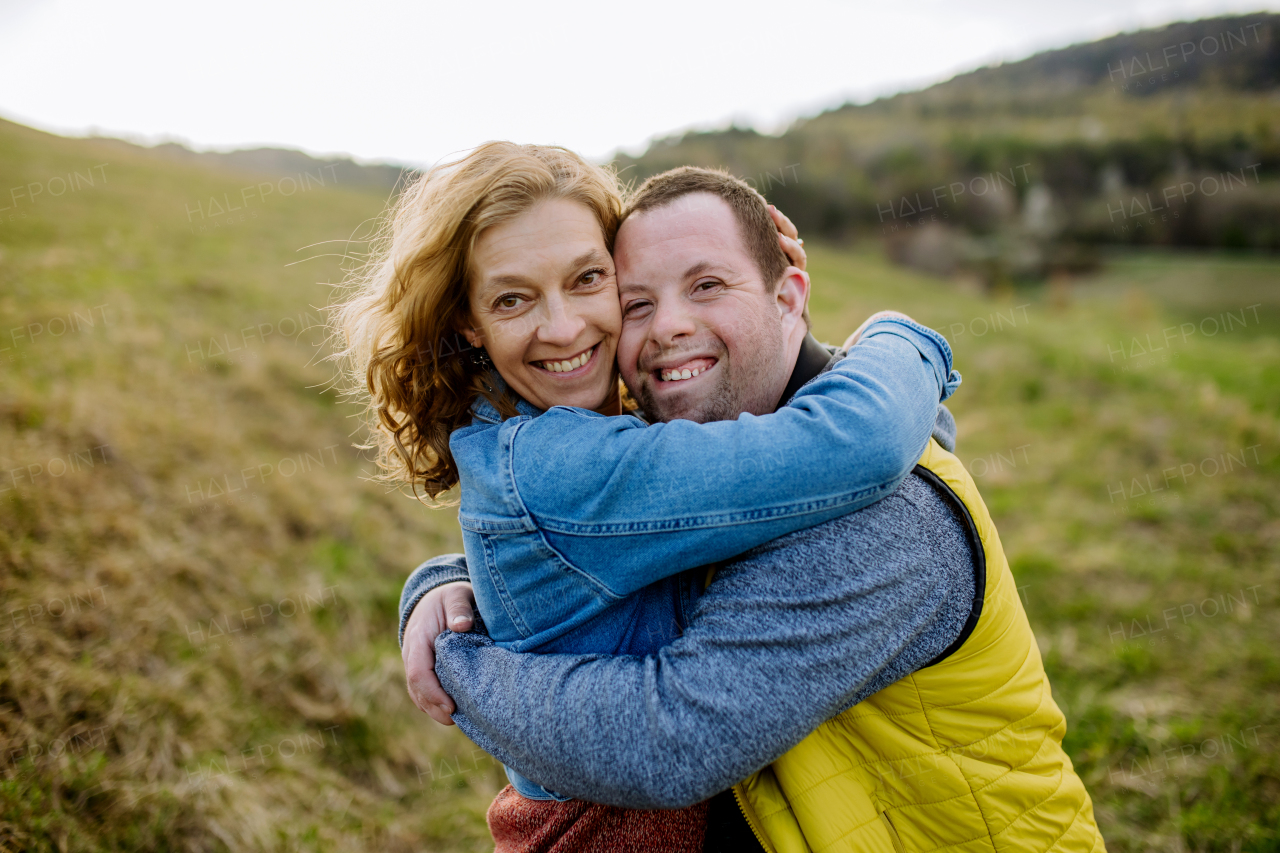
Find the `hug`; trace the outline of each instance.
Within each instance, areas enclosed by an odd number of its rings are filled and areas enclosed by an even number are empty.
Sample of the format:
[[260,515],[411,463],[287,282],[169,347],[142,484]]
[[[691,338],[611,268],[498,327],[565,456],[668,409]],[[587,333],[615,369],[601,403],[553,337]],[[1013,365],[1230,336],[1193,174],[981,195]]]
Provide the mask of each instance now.
[[[384,476],[434,500],[456,488],[465,553],[429,558],[405,582],[399,628],[411,696],[434,720],[458,727],[505,766],[510,782],[488,811],[498,851],[1088,851],[1104,849],[1089,796],[1061,745],[1065,728],[990,514],[955,451],[955,423],[943,403],[961,384],[944,337],[895,311],[873,315],[839,347],[820,344],[809,331],[806,255],[792,224],[746,184],[721,171],[684,167],[656,176],[625,196],[613,174],[562,148],[491,142],[422,176],[397,200],[383,247],[341,309],[349,374],[362,388]],[[446,353],[436,344],[460,332],[471,348]]]

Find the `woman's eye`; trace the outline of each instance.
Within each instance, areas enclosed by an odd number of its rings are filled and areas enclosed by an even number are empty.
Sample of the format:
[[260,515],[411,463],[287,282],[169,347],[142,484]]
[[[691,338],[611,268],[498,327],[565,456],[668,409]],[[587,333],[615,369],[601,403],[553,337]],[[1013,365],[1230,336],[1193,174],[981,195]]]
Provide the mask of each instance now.
[[514,295],[506,295],[498,299],[496,303],[497,307],[508,310],[517,307],[521,297]]
[[605,270],[601,269],[593,269],[583,274],[580,280],[582,284],[589,286],[600,283],[605,276]]

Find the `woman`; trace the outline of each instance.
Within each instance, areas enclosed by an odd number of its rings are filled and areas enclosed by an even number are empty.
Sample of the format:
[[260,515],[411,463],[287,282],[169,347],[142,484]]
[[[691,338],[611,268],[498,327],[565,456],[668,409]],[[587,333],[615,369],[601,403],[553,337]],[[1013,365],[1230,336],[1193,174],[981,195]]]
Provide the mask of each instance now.
[[[395,208],[389,239],[338,314],[352,374],[374,415],[375,445],[387,476],[422,488],[432,498],[461,483],[460,521],[478,607],[493,640],[514,650],[645,654],[672,640],[696,588],[686,570],[736,555],[760,543],[863,507],[892,489],[915,461],[915,450],[885,431],[868,428],[935,406],[944,388],[929,388],[930,399],[900,402],[900,368],[922,355],[909,344],[875,359],[846,359],[824,375],[823,394],[802,391],[776,414],[705,424],[680,421],[650,426],[622,413],[615,353],[622,324],[610,251],[623,209],[613,176],[563,149],[490,142],[453,164],[431,170],[404,194]],[[497,798],[488,818],[501,849],[618,849],[625,842],[666,849],[701,849],[705,804],[673,813],[634,812],[569,801],[508,770],[512,785]],[[780,473],[767,497],[743,511],[742,494],[758,487],[757,460],[781,446],[800,464]],[[590,496],[569,506],[532,506],[523,489],[558,478]],[[652,500],[654,475],[686,468],[696,458],[700,476]],[[461,357],[438,346],[459,331],[473,348]],[[566,543],[576,535],[588,544],[570,551]]]

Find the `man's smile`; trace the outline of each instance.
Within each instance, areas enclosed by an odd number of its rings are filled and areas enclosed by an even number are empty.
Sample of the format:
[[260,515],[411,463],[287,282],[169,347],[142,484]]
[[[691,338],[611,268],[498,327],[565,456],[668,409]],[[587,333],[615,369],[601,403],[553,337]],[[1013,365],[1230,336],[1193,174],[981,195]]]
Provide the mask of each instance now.
[[716,357],[705,357],[686,358],[678,362],[655,368],[650,371],[659,384],[668,384],[684,382],[697,377],[709,371],[720,362]]
[[709,370],[718,363],[716,359],[710,358],[696,358],[672,367],[654,371],[660,382],[668,383],[685,381],[696,377]]

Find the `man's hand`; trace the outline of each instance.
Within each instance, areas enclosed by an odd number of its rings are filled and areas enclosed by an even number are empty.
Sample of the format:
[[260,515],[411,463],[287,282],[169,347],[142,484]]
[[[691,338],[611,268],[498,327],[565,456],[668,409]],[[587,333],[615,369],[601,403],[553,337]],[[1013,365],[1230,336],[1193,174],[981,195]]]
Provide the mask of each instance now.
[[909,316],[897,311],[886,310],[875,313],[865,320],[851,336],[844,343],[842,348],[846,350],[854,346],[865,329],[871,324],[877,320],[894,317],[903,319],[914,322]]
[[803,248],[803,241],[798,238],[798,231],[792,222],[773,205],[769,205],[768,210],[778,230],[780,245],[792,265],[803,271],[807,262],[807,256]]
[[462,581],[440,585],[426,594],[415,606],[406,627],[402,649],[402,657],[405,665],[408,691],[415,704],[437,722],[446,725],[454,725],[450,715],[455,711],[455,705],[438,681],[434,669],[434,639],[446,630],[461,632],[469,631],[473,625],[474,599],[472,584]]

